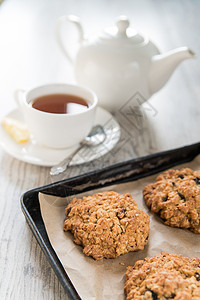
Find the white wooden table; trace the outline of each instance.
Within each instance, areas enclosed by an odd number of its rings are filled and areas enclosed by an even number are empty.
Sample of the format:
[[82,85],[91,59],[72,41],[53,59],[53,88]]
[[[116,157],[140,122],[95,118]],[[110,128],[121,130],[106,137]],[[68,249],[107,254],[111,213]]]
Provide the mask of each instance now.
[[[130,18],[132,26],[135,26],[148,35],[156,42],[161,51],[166,51],[184,45],[188,46],[196,52],[197,58],[183,62],[174,73],[167,85],[149,100],[152,109],[147,110],[141,127],[136,132],[122,122],[122,138],[113,156],[109,153],[99,160],[83,166],[70,168],[65,177],[69,177],[138,156],[197,142],[200,140],[200,40],[199,36],[200,20],[199,16],[200,6],[199,1],[180,0],[176,1],[155,1],[151,0],[133,1],[99,1],[87,0],[83,1],[61,0],[56,1],[50,0],[4,0],[0,7],[0,119],[16,107],[13,95],[14,90],[19,87],[28,88],[41,84],[51,82],[74,82],[73,73],[73,68],[60,51],[55,41],[54,31],[56,20],[60,15],[75,14],[81,17],[86,32],[91,33],[104,27],[112,26],[117,16],[124,14]],[[35,299],[65,299],[66,296],[62,287],[26,223],[20,208],[20,196],[27,190],[52,182],[49,176],[49,168],[32,165],[15,159],[0,149],[0,299]]]

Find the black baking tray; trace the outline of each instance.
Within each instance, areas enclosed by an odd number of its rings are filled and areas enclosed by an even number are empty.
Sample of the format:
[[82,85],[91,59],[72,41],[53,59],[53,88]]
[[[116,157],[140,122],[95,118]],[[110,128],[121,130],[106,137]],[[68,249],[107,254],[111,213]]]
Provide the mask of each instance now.
[[40,187],[31,190],[24,193],[21,197],[21,207],[27,222],[41,247],[54,271],[61,283],[70,299],[76,300],[81,299],[53,249],[47,235],[41,215],[38,197],[39,192],[62,197],[74,195],[98,188],[109,186],[114,184],[118,184],[133,181],[159,172],[179,164],[191,161],[200,153],[200,143],[196,143],[191,145],[175,149],[157,153],[123,162],[112,165],[108,167],[85,174]]

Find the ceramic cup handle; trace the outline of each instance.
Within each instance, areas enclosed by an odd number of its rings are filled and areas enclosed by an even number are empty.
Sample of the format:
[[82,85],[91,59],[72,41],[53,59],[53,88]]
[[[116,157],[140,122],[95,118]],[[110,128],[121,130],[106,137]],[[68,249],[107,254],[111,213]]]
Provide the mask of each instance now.
[[64,45],[63,40],[61,36],[61,28],[62,24],[66,22],[70,22],[74,24],[75,25],[78,32],[78,42],[81,43],[83,39],[83,28],[80,22],[80,18],[74,15],[70,15],[68,16],[61,16],[57,21],[55,30],[55,34],[57,42],[61,49],[61,50],[72,64],[74,60],[71,55],[69,51]]
[[14,94],[14,98],[19,108],[22,106],[22,96],[25,92],[25,90],[23,89],[19,89],[15,90]]

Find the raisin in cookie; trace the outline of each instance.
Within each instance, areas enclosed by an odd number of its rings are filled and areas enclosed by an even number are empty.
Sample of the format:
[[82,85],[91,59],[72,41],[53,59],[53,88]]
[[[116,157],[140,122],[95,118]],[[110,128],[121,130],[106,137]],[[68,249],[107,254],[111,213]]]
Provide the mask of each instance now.
[[168,299],[185,300],[200,300],[200,259],[196,258],[190,259],[181,255],[162,253],[152,258],[147,258],[137,261],[135,265],[127,267],[126,275],[125,292],[127,296],[127,300],[155,300],[159,299],[164,300]]
[[80,199],[74,198],[66,208],[65,211],[66,218],[64,222],[64,231],[70,230],[74,235],[74,242],[79,245],[83,245],[83,253],[97,260],[103,258],[115,258],[120,255],[131,251],[142,250],[147,242],[148,241],[149,227],[149,216],[144,212],[138,209],[136,202],[133,199],[130,194],[120,194],[116,192],[111,191],[107,192],[97,193]]
[[150,184],[145,187],[143,191],[144,200],[151,211],[157,213],[163,219],[165,224],[174,227],[178,227],[190,229],[193,233],[200,233],[200,171],[194,171],[188,168],[184,168],[180,170],[169,170],[160,175],[156,179],[156,183]]

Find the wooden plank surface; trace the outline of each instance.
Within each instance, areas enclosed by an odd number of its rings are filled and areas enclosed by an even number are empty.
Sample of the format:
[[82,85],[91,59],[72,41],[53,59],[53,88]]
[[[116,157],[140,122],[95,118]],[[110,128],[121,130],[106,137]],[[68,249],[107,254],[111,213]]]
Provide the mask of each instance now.
[[[0,119],[17,106],[12,95],[16,88],[27,88],[49,82],[74,82],[73,68],[60,51],[56,43],[54,33],[56,20],[59,16],[67,14],[76,14],[81,17],[86,33],[92,33],[113,24],[117,16],[124,14],[130,18],[131,24],[145,33],[156,43],[162,52],[181,46],[188,46],[196,52],[197,58],[193,60],[187,60],[178,67],[165,87],[150,99],[150,109],[146,111],[139,130],[129,127],[120,115],[116,116],[122,127],[122,137],[117,147],[110,153],[94,162],[84,165],[70,168],[64,176],[69,177],[105,166],[134,157],[198,142],[200,138],[200,61],[199,57],[200,41],[199,35],[200,21],[199,15],[200,7],[200,1],[179,0],[173,1],[156,0],[128,1],[111,0],[95,1],[89,0],[83,1],[61,0],[57,1],[49,0],[17,0],[4,0],[0,7]],[[0,299],[67,299],[63,289],[27,225],[21,211],[19,199],[22,193],[30,189],[53,181],[49,175],[49,168],[31,165],[15,159],[0,149],[0,282]]]

